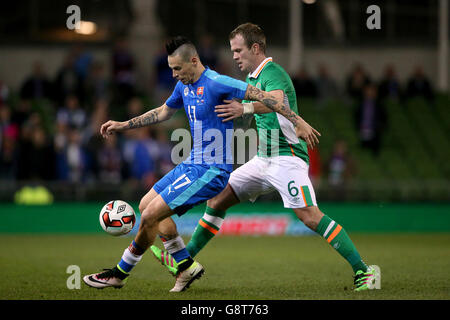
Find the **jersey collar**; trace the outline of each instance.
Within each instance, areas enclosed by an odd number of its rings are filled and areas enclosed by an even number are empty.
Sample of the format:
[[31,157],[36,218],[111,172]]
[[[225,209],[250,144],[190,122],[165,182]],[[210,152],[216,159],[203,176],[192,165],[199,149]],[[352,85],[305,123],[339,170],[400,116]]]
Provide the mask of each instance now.
[[205,67],[205,69],[200,76],[198,80],[191,84],[188,85],[195,86],[196,86],[203,77],[205,74],[209,69],[209,67]]
[[259,75],[267,63],[272,61],[273,60],[272,57],[267,57],[269,58],[264,59],[261,63],[255,70],[255,71],[249,74],[249,78],[258,78]]

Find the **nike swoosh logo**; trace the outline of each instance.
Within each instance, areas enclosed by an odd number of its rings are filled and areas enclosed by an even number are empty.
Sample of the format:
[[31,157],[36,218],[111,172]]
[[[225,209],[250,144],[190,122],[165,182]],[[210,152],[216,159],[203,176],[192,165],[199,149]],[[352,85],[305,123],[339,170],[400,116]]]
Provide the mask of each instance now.
[[96,279],[92,276],[91,276],[87,278],[93,282],[99,283],[101,284],[105,284],[108,282],[104,281],[103,282]]

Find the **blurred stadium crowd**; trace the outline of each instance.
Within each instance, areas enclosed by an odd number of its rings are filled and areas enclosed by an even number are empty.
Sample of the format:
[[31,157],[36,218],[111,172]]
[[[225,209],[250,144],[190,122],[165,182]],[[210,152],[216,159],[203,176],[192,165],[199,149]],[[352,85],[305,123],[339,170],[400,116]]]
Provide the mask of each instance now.
[[[139,89],[145,86],[136,83],[134,58],[125,41],[118,41],[112,52],[110,61],[96,61],[88,49],[77,45],[68,51],[64,62],[56,74],[48,74],[40,61],[35,62],[20,88],[12,88],[0,78],[0,179],[2,183],[24,181],[42,183],[56,181],[72,184],[120,184],[147,189],[172,168],[170,134],[173,129],[187,125],[182,114],[178,113],[176,119],[161,125],[128,131],[104,140],[99,134],[100,125],[110,119],[124,121],[161,105],[168,96],[175,84],[164,51],[154,58],[155,80],[151,91]],[[346,181],[355,177],[365,178],[361,173],[361,161],[357,161],[349,148],[355,152],[363,152],[365,157],[378,162],[382,148],[390,143],[382,143],[386,129],[395,125],[390,120],[390,104],[406,105],[414,98],[418,98],[431,110],[436,103],[435,90],[419,65],[415,67],[406,83],[401,83],[397,78],[395,66],[387,65],[382,79],[375,79],[366,72],[363,64],[357,64],[349,71],[346,83],[338,83],[329,72],[325,64],[320,64],[314,75],[303,67],[295,74],[291,75],[299,100],[300,114],[321,132],[325,142],[316,150],[311,151],[311,176],[315,184],[325,183],[328,187],[341,190]],[[218,56],[211,41],[206,41],[199,46],[200,57],[205,65],[223,72]],[[347,118],[343,121],[350,132],[346,135],[339,127],[342,123],[336,122],[337,134],[332,134],[328,125],[339,118],[341,113]],[[331,122],[320,121],[332,117]]]

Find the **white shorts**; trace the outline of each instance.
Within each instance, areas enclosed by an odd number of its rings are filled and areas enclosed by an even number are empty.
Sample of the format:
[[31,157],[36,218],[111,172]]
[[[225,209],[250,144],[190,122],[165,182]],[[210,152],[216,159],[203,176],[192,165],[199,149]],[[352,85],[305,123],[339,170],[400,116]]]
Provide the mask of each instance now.
[[254,202],[258,196],[272,191],[277,190],[282,197],[285,208],[301,208],[309,206],[317,206],[314,190],[308,175],[309,166],[300,158],[292,156],[282,156],[266,158],[256,156],[231,173],[230,178],[228,182],[236,195],[241,202],[248,200]]

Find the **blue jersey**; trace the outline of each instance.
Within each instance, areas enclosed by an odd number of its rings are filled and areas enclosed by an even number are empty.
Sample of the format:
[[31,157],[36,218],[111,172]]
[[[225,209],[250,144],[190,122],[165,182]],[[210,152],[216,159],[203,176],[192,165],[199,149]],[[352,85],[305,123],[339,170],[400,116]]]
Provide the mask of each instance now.
[[179,108],[184,107],[186,113],[189,121],[193,143],[193,147],[189,157],[183,162],[193,164],[204,164],[217,167],[228,172],[232,171],[233,164],[231,147],[233,132],[233,121],[222,122],[222,118],[218,117],[214,110],[215,106],[223,104],[223,100],[244,99],[248,84],[242,81],[225,76],[207,68],[196,82],[192,84],[185,85],[179,80],[172,94],[165,103],[171,108]]

